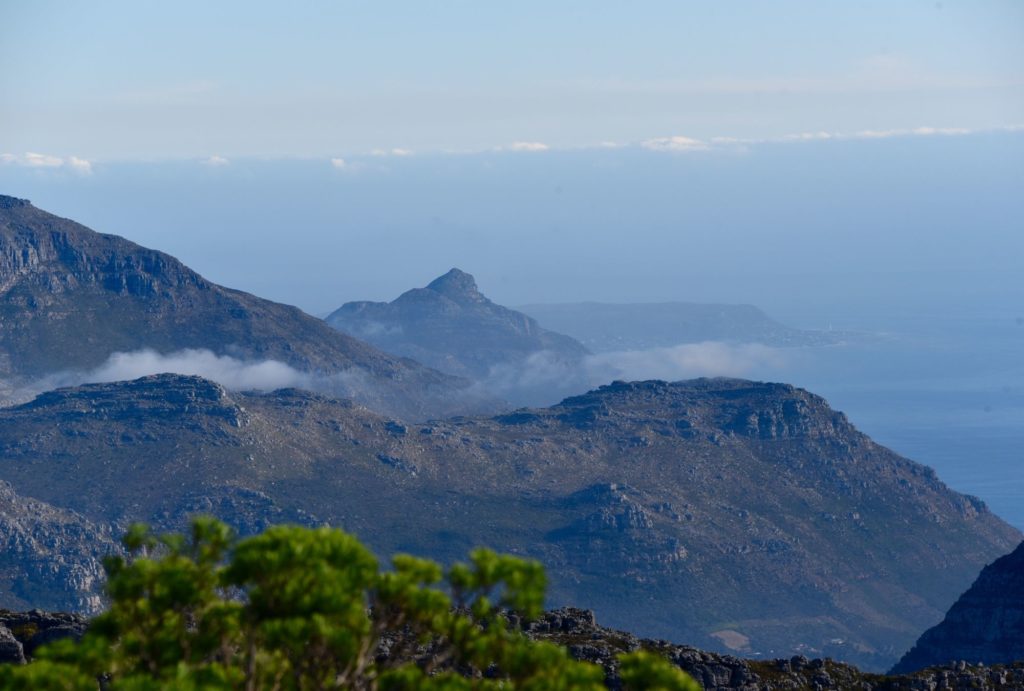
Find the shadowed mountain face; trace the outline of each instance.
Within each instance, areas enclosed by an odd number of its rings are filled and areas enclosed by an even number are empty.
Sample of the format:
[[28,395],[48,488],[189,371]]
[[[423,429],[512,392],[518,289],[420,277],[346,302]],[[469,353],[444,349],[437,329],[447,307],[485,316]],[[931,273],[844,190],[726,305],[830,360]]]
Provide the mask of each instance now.
[[99,525],[145,520],[164,528],[180,527],[190,512],[210,511],[250,532],[266,521],[329,522],[355,532],[382,555],[405,551],[451,561],[478,544],[543,560],[552,578],[551,604],[587,604],[613,625],[643,634],[747,654],[823,654],[880,669],[890,664],[967,587],[981,566],[1019,542],[1020,534],[989,513],[980,501],[950,491],[929,470],[871,442],[820,398],[790,386],[733,380],[612,384],[549,408],[415,425],[389,420],[356,405],[297,390],[243,395],[196,377],[166,376],[53,391],[17,408],[0,410],[0,476],[19,493],[75,511]]
[[1012,552],[984,568],[975,582],[952,606],[941,623],[925,632],[913,647],[892,670],[894,674],[910,673],[925,668],[962,660],[972,664],[983,663],[987,665],[1003,664],[1024,660],[1024,543]]
[[546,327],[571,335],[591,350],[598,353],[625,350],[642,350],[709,341],[737,343],[759,343],[772,346],[794,346],[825,345],[839,342],[849,335],[836,332],[798,330],[779,323],[753,305],[710,304],[681,302],[640,304],[617,304],[586,302],[578,303],[529,305],[519,308]]
[[445,372],[478,380],[518,403],[530,402],[537,392],[532,390],[531,378],[542,377],[546,388],[550,389],[556,379],[563,379],[560,395],[565,395],[574,388],[563,384],[565,377],[572,378],[577,391],[586,389],[581,373],[573,370],[589,352],[581,344],[569,337],[543,329],[530,317],[492,302],[480,293],[472,276],[455,268],[423,288],[409,290],[390,303],[348,302],[326,318],[327,322],[336,329],[367,341],[388,352],[412,358]]
[[164,354],[189,349],[202,349],[248,361],[279,361],[310,377],[338,395],[350,396],[375,409],[416,419],[483,408],[495,409],[493,401],[470,399],[464,390],[467,383],[411,362],[387,355],[367,344],[340,333],[294,307],[278,304],[211,283],[168,255],[138,246],[117,236],[103,234],[37,209],[24,200],[0,196],[0,379],[41,377],[65,371],[86,371],[102,365],[113,353],[152,349]]

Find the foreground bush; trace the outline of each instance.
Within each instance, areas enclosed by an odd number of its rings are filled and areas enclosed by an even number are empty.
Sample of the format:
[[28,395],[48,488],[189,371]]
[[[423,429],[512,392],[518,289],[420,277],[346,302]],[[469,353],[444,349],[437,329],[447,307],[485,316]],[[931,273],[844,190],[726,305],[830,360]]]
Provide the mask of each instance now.
[[[237,542],[224,524],[209,518],[194,521],[190,535],[154,535],[142,527],[134,527],[124,539],[132,557],[107,560],[109,610],[95,619],[82,641],[60,641],[41,650],[30,665],[0,667],[0,687],[7,689],[70,690],[230,689],[261,690],[378,689],[385,691],[488,689],[603,689],[603,669],[571,659],[564,647],[529,639],[508,625],[505,610],[531,619],[541,613],[546,581],[540,564],[480,549],[445,573],[437,563],[404,555],[394,557],[391,570],[382,572],[372,554],[352,536],[336,529],[281,526]],[[621,657],[620,676],[628,688],[697,691],[700,687],[674,666],[655,656],[635,652]]]

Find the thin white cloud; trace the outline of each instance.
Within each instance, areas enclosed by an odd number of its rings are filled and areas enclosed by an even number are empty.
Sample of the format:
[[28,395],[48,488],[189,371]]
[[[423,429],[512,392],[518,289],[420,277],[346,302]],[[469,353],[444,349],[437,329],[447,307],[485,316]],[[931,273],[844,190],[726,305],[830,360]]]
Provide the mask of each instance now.
[[871,140],[904,137],[961,136],[993,132],[1017,132],[1018,126],[1010,126],[987,129],[975,129],[956,127],[944,127],[922,126],[914,128],[869,129],[852,132],[839,132],[815,131],[792,133],[774,137],[756,138],[716,137],[710,139],[711,144],[718,146],[779,143],[792,143],[837,140]]
[[55,169],[66,168],[80,174],[90,174],[92,170],[92,165],[88,160],[74,156],[64,158],[48,154],[33,152],[27,152],[20,155],[8,153],[0,154],[0,164],[17,165],[32,168]]
[[584,364],[590,378],[594,381],[661,379],[671,381],[702,376],[747,376],[753,373],[780,369],[786,366],[786,356],[782,349],[756,344],[734,344],[710,341],[636,351],[624,351],[595,354],[587,357]]
[[785,135],[782,138],[783,141],[818,141],[836,138],[836,134],[824,131],[817,131],[815,132],[804,132]]
[[48,168],[55,167],[60,167],[65,164],[62,158],[50,155],[31,152],[26,152],[23,158],[25,165],[31,167],[44,167]]
[[206,349],[187,349],[165,354],[149,349],[136,351],[112,353],[103,364],[91,370],[58,372],[30,382],[14,382],[15,386],[8,390],[4,387],[12,382],[0,381],[0,401],[10,404],[30,400],[40,393],[57,388],[84,384],[131,380],[150,375],[165,373],[199,376],[216,382],[230,389],[267,391],[292,387],[323,392],[331,395],[349,397],[370,391],[374,384],[363,370],[356,368],[326,375],[303,372],[277,360],[247,360],[218,354]]
[[204,165],[215,167],[221,167],[229,165],[230,163],[229,159],[218,155],[213,155],[203,161]]
[[413,155],[414,151],[409,149],[401,148],[392,148],[390,149],[373,149],[369,154],[373,156],[383,157],[387,156],[404,157]]
[[926,126],[910,129],[870,130],[865,130],[849,135],[837,135],[841,138],[849,138],[872,139],[912,136],[959,136],[972,134],[976,131],[965,128],[939,128]]
[[67,160],[67,164],[69,167],[77,172],[84,174],[92,174],[92,166],[91,162],[85,159],[74,156],[70,156]]
[[331,158],[330,162],[332,166],[337,169],[345,169],[349,165],[344,158],[337,157],[335,158]]
[[547,151],[551,148],[546,144],[542,142],[532,141],[519,141],[513,143],[506,147],[508,151],[525,152],[540,152]]
[[644,140],[639,144],[642,148],[654,151],[675,152],[685,152],[706,150],[709,148],[707,144],[701,140],[679,135],[655,138]]

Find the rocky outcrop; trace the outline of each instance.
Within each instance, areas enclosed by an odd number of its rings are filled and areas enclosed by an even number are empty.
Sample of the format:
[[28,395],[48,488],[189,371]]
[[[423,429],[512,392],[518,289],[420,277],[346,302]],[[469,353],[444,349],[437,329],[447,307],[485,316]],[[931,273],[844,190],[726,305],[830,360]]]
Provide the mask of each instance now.
[[18,611],[0,610],[0,663],[23,663],[32,659],[37,649],[44,645],[67,638],[80,639],[84,634],[88,626],[88,620],[81,615],[63,612],[46,612],[38,610]]
[[103,607],[99,594],[104,578],[102,559],[107,555],[120,553],[121,549],[109,526],[95,523],[72,511],[63,510],[43,502],[19,496],[8,483],[0,482],[0,606],[14,608],[33,606],[93,613]]
[[1024,543],[1015,550],[985,567],[976,581],[952,606],[941,623],[925,632],[913,647],[893,668],[893,673],[905,673],[958,660],[989,665],[1024,661]]
[[34,380],[56,377],[60,380],[88,381],[88,372],[105,363],[112,354],[147,349],[163,354],[202,350],[252,363],[274,361],[291,366],[306,385],[353,398],[374,409],[414,419],[472,411],[499,411],[503,404],[476,391],[468,391],[469,382],[384,353],[366,343],[339,332],[294,307],[278,304],[212,283],[167,254],[139,246],[120,237],[97,233],[75,222],[41,211],[24,200],[0,196],[0,379],[24,379],[26,391]]
[[365,340],[390,353],[410,357],[444,372],[477,380],[517,404],[550,402],[587,386],[582,372],[577,369],[588,350],[572,338],[542,328],[530,317],[492,302],[480,292],[473,276],[455,268],[423,288],[409,290],[390,303],[372,302],[349,302],[325,318],[336,329]]
[[885,676],[863,672],[855,667],[828,659],[810,659],[801,655],[781,659],[753,660],[713,653],[661,640],[642,639],[630,633],[609,629],[597,624],[593,612],[572,608],[564,608],[548,612],[537,621],[524,624],[523,629],[531,638],[549,641],[565,646],[574,658],[600,665],[605,670],[607,686],[612,689],[621,689],[618,655],[639,650],[654,652],[673,662],[697,681],[708,691],[762,691],[799,690],[918,691],[984,689],[1024,689],[1024,663],[991,666],[951,663],[912,674]]

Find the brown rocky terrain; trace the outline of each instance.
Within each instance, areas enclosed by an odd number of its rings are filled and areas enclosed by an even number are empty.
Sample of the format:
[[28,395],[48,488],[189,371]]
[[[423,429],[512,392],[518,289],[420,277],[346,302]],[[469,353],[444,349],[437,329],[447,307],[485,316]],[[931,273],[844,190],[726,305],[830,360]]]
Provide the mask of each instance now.
[[355,404],[295,389],[263,394],[234,393],[198,377],[165,376],[52,391],[23,406],[0,410],[0,476],[20,494],[70,510],[116,533],[134,519],[179,529],[192,511],[212,512],[250,533],[271,522],[333,523],[357,534],[383,556],[404,550],[450,562],[479,544],[540,559],[552,577],[551,604],[586,604],[613,626],[739,655],[833,657],[878,670],[891,666],[925,628],[934,624],[985,564],[1018,544],[1021,534],[992,515],[979,500],[952,492],[928,469],[875,444],[817,396],[791,386],[734,380],[616,383],[552,406],[500,415],[414,424],[381,416]]

